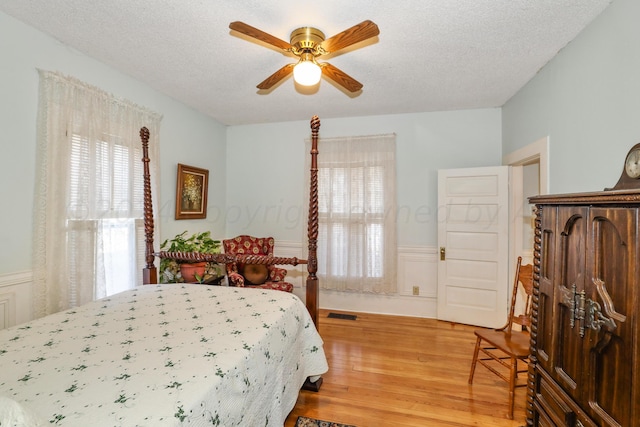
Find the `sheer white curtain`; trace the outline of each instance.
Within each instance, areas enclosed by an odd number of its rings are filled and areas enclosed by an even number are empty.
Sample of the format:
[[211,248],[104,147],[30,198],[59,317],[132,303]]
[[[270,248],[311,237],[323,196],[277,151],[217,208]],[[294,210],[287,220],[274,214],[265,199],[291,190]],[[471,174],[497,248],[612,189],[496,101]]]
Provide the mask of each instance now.
[[143,180],[142,150],[139,131],[142,126],[149,128],[152,186],[156,187],[157,144],[161,116],[75,79],[54,72],[40,71],[36,184],[34,206],[34,316],[40,317],[130,288],[142,283],[140,272],[144,261]]
[[[318,200],[319,204],[318,273],[321,288],[335,290],[380,293],[394,293],[397,289],[396,188],[396,153],[395,134],[338,138],[320,138],[318,145]],[[309,174],[309,159],[307,165],[307,183]],[[310,149],[310,141],[307,141],[307,153]]]

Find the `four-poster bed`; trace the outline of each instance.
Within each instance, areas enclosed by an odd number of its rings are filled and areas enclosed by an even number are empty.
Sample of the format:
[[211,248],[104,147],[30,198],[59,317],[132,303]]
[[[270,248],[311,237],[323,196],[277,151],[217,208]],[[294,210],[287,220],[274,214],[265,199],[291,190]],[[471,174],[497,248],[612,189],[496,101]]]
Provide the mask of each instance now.
[[143,286],[20,325],[0,331],[0,425],[42,426],[51,424],[69,427],[223,425],[227,426],[282,425],[295,403],[302,385],[317,390],[328,367],[321,338],[316,330],[318,285],[316,250],[317,232],[317,138],[320,122],[315,116],[311,122],[313,140],[309,224],[309,259],[249,256],[234,257],[255,264],[306,264],[308,270],[306,307],[296,295],[282,291],[193,284],[158,284],[154,257],[225,262],[232,256],[223,254],[208,254],[153,252],[153,222],[149,176],[148,129],[140,129],[143,143],[146,258]]
[[146,244],[145,253],[146,266],[143,270],[143,284],[157,284],[158,273],[154,262],[156,256],[160,258],[168,258],[186,261],[203,261],[224,264],[236,261],[246,264],[285,265],[291,265],[306,264],[308,273],[306,284],[306,305],[313,322],[317,327],[319,287],[317,275],[318,200],[318,169],[317,165],[318,145],[318,135],[321,122],[317,116],[313,116],[310,123],[312,134],[311,158],[308,225],[308,260],[302,260],[295,257],[289,258],[251,255],[209,254],[176,252],[154,251],[153,236],[154,227],[148,151],[149,132],[147,128],[142,128],[140,132],[143,148],[144,176],[144,208],[145,240]]

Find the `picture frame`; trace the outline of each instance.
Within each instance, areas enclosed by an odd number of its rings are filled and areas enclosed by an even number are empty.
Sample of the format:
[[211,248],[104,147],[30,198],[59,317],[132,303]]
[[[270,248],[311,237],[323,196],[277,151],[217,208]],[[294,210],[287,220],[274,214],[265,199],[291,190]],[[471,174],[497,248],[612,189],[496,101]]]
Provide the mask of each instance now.
[[176,203],[175,214],[175,220],[188,219],[202,219],[206,218],[207,208],[208,180],[209,170],[186,165],[178,163],[177,168]]

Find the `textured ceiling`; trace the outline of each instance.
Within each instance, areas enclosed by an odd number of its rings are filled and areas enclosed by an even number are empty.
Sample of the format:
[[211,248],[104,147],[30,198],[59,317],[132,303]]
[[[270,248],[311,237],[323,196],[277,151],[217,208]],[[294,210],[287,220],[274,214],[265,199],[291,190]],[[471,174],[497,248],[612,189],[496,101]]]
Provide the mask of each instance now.
[[[202,112],[227,125],[303,120],[316,113],[323,118],[453,110],[502,106],[513,95],[613,0],[404,0],[396,2],[369,0],[280,0],[273,2],[252,0],[1,0],[0,10]],[[357,94],[347,94],[325,78],[311,94],[296,86],[291,76],[268,92],[259,91],[255,86],[284,65],[294,61],[277,50],[230,31],[228,26],[231,21],[242,21],[286,41],[293,29],[303,26],[315,26],[329,37],[367,19],[374,21],[380,27],[380,35],[335,55],[321,57],[361,82],[365,87]]]

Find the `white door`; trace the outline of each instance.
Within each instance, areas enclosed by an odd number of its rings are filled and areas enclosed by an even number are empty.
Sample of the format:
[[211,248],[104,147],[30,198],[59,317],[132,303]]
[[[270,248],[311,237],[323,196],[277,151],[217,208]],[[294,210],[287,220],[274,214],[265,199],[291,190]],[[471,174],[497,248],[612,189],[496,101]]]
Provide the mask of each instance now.
[[511,284],[508,279],[509,262],[508,258],[509,248],[509,166],[440,170],[438,176],[438,246],[440,251],[438,265],[437,317],[441,320],[487,327],[502,327],[506,320]]

